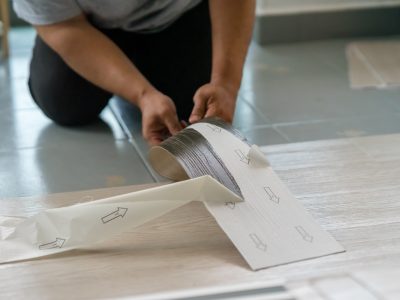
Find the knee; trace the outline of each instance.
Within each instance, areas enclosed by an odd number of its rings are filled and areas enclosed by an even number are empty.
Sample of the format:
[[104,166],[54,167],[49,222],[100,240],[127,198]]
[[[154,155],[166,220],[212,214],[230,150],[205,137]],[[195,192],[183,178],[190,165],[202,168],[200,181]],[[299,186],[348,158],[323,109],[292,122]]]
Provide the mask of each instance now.
[[78,111],[70,112],[72,111],[67,112],[51,111],[42,109],[43,113],[51,120],[55,123],[61,126],[70,127],[75,127],[89,125],[98,121],[99,117],[100,111],[95,113],[91,112],[92,113]]
[[28,84],[32,97],[41,110],[52,120],[60,125],[69,126],[75,126],[84,125],[95,121],[102,110],[107,104],[112,95],[91,83],[76,73],[62,60],[60,56],[49,47],[38,37],[34,48],[30,66],[30,76]]
[[98,116],[107,104],[111,96],[111,95],[97,88],[95,89],[73,89],[72,91],[67,87],[63,87],[57,82],[51,82],[54,80],[48,80],[46,83],[42,78],[40,84],[35,84],[35,80],[29,79],[29,87],[33,99],[46,116],[57,124],[64,126],[81,126],[90,124],[98,120]]

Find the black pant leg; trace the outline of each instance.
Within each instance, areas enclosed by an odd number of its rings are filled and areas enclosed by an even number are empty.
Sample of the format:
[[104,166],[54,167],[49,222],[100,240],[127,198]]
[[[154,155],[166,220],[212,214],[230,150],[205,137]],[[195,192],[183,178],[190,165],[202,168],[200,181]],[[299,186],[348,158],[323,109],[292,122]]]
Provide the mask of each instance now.
[[67,126],[84,125],[95,121],[102,110],[107,104],[112,95],[96,86],[83,78],[72,70],[62,59],[58,54],[54,51],[39,37],[37,37],[34,48],[30,68],[29,86],[33,99],[44,113],[51,119],[58,124]]
[[120,46],[146,78],[159,90],[163,93],[172,98],[176,105],[178,113],[180,119],[187,120],[193,108],[193,97],[197,89],[210,81],[212,58],[211,25],[209,13],[208,1],[204,0],[199,5],[187,12],[174,23],[163,31],[149,34],[139,34],[123,32],[108,34],[114,38],[116,43]]

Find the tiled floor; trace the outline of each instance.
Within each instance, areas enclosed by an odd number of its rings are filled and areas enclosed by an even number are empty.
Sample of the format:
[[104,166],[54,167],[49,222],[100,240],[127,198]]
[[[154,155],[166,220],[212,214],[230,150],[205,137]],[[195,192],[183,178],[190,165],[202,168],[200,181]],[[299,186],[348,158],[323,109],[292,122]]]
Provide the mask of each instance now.
[[[102,115],[102,123],[79,129],[63,128],[53,124],[41,114],[30,98],[26,85],[30,52],[35,33],[29,27],[12,30],[11,37],[12,55],[9,61],[0,63],[0,197],[11,197],[150,182],[159,179],[149,167],[146,160],[147,146],[140,134],[140,113],[122,100],[114,99]],[[241,91],[238,100],[234,124],[253,142],[262,145],[366,135],[373,135],[400,132],[400,90],[351,90],[349,83],[344,48],[350,40],[337,40],[264,47],[252,44],[247,62]]]

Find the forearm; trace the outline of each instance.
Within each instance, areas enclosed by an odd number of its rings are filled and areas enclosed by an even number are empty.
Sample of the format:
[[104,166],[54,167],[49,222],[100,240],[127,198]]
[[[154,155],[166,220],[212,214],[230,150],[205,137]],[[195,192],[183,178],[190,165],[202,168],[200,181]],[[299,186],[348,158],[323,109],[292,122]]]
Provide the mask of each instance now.
[[213,57],[211,81],[217,83],[221,83],[229,86],[235,90],[239,89],[242,76],[243,66],[251,38],[254,20],[255,10],[255,0],[210,0],[210,11],[212,27]]
[[87,22],[83,16],[68,21],[52,25],[36,27],[38,34],[52,49],[56,51],[69,66],[76,72],[89,81],[109,92],[116,94],[136,104],[145,92],[154,88],[151,85],[117,46],[107,37]]

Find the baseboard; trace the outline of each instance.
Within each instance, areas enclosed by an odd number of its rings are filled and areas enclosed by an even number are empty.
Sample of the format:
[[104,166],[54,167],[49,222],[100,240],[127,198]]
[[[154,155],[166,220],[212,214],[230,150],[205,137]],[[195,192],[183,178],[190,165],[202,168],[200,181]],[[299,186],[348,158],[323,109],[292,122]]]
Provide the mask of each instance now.
[[267,44],[293,42],[327,39],[367,36],[396,35],[400,34],[400,7],[386,7],[381,8],[370,8],[336,11],[317,12],[280,15],[263,15],[257,16],[255,25],[253,38],[258,43],[263,45]]

